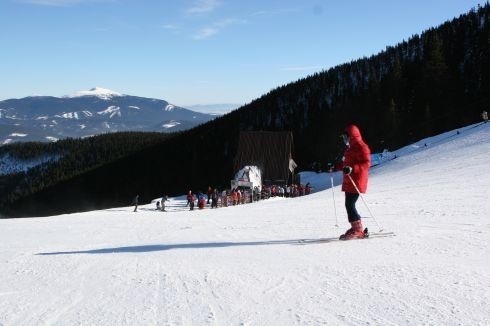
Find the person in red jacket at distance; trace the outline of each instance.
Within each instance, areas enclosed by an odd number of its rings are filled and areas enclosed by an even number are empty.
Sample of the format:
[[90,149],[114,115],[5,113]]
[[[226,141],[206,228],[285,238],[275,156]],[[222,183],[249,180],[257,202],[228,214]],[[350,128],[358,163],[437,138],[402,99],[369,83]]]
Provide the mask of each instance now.
[[341,136],[347,147],[344,153],[343,167],[342,170],[344,174],[343,177],[342,189],[345,193],[345,206],[347,211],[348,219],[351,225],[350,229],[340,236],[340,240],[348,240],[360,238],[364,238],[364,232],[362,224],[361,217],[357,211],[355,205],[360,195],[357,190],[361,193],[365,193],[367,189],[368,179],[368,172],[371,161],[370,149],[367,144],[363,141],[359,128],[354,125],[349,125],[345,128],[345,132]]

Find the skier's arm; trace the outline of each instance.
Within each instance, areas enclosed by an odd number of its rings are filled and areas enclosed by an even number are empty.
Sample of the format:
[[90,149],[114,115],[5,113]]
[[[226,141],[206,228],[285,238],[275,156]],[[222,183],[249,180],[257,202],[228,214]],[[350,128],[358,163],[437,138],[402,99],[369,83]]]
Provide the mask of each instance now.
[[357,153],[356,157],[356,161],[350,166],[353,168],[353,172],[357,172],[364,168],[364,169],[368,169],[370,167],[371,159],[370,151],[368,147],[363,145]]

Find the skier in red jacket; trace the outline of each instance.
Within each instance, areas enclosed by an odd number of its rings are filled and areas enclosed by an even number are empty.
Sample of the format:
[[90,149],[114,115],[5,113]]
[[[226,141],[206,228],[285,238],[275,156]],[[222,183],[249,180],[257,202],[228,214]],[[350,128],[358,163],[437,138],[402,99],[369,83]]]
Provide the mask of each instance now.
[[[340,240],[347,240],[359,238],[363,238],[364,234],[361,217],[357,211],[355,205],[359,197],[359,194],[355,186],[362,193],[366,193],[368,181],[368,170],[370,166],[370,150],[368,146],[363,140],[358,127],[354,125],[350,125],[346,127],[345,132],[341,135],[347,147],[344,153],[343,170],[344,175],[343,178],[342,189],[345,193],[345,206],[347,211],[348,219],[351,224],[351,228],[344,234],[340,236]],[[352,185],[354,181],[356,186]]]

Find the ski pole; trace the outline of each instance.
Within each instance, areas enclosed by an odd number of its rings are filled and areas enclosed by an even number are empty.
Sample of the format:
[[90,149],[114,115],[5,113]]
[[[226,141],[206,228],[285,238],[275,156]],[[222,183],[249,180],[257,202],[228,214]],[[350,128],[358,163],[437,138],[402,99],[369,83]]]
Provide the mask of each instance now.
[[335,218],[336,222],[335,226],[338,227],[339,227],[338,223],[338,219],[337,214],[335,201],[334,190],[334,184],[333,180],[332,171],[330,171],[330,175],[331,185],[333,201],[334,209]]
[[382,232],[383,230],[383,229],[379,224],[375,218],[365,200],[363,195],[360,192],[357,186],[354,181],[350,175],[351,174],[347,174],[347,175],[355,188],[357,192],[360,196],[365,205],[369,212],[371,216],[377,225],[379,229],[379,232]]

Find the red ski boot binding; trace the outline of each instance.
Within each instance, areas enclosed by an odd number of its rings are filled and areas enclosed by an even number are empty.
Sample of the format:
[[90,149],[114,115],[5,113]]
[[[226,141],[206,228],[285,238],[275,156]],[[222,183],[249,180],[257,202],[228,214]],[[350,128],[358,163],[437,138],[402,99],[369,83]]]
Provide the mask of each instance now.
[[362,224],[361,220],[356,220],[358,221],[351,222],[351,229],[348,230],[345,234],[340,236],[339,240],[344,240],[361,239],[366,237],[370,235],[367,231],[367,229],[363,230]]

